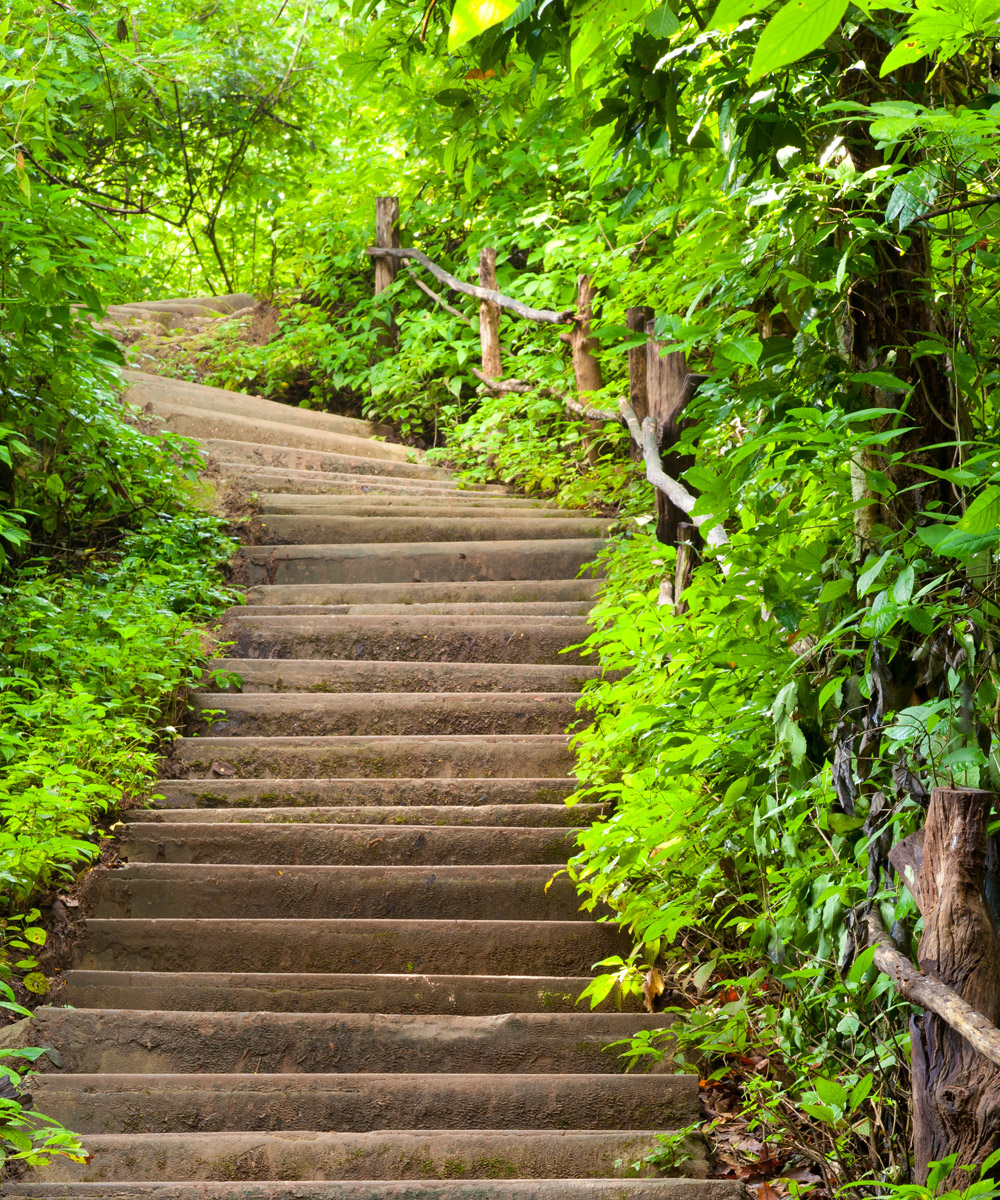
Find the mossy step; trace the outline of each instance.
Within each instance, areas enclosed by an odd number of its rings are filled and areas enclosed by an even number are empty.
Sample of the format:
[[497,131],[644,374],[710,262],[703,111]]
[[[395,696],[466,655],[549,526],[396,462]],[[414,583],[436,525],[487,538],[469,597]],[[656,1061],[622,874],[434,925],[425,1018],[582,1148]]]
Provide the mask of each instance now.
[[275,545],[364,544],[435,542],[602,538],[607,534],[610,522],[600,518],[560,515],[537,516],[519,513],[495,515],[475,514],[447,516],[430,513],[407,515],[379,515],[357,516],[308,512],[290,513],[269,512],[261,515],[257,522],[267,541]]
[[297,604],[321,605],[332,604],[392,604],[530,602],[593,601],[599,585],[596,579],[562,578],[477,581],[459,581],[341,584],[261,585],[246,589],[247,606]]

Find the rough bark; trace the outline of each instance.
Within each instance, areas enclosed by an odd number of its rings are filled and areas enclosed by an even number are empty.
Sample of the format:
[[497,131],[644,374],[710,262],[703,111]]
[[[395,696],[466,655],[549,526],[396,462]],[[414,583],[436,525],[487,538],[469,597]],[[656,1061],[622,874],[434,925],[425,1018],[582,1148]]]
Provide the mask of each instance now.
[[[599,346],[597,340],[591,336],[591,325],[593,318],[593,304],[597,294],[589,275],[579,275],[577,281],[577,300],[576,317],[571,331],[560,334],[560,338],[570,347],[577,394],[580,401],[585,404],[588,394],[598,391],[604,387],[603,375],[597,353]],[[587,437],[587,450],[589,459],[593,464],[598,458],[594,439],[599,431],[591,421],[591,432]]]
[[[482,370],[485,375],[493,379],[501,379],[503,375],[499,334],[500,308],[493,300],[480,300],[480,335]],[[496,248],[484,247],[480,254],[478,276],[479,285],[483,290],[496,291]]]
[[[386,249],[399,247],[399,201],[397,197],[376,197],[376,243],[378,247]],[[398,269],[398,262],[391,257],[382,256],[375,258],[375,294],[377,295],[388,288],[394,282]],[[394,351],[398,344],[398,333],[394,317],[390,317],[389,321],[383,325],[383,329],[378,338],[379,345]]]
[[[629,402],[640,423],[644,420],[648,413],[647,358],[647,348],[644,344],[632,347],[627,352],[629,383]],[[653,309],[645,307],[627,307],[625,320],[627,329],[633,334],[645,337],[646,325],[653,317]],[[641,449],[632,441],[631,446],[632,457],[638,462],[641,458]]]
[[[987,791],[938,788],[932,792],[921,851],[918,890],[925,926],[918,953],[918,964],[923,974],[946,985],[995,1027],[1000,1019],[1000,945],[984,891],[987,854],[987,830],[994,798]],[[940,1016],[928,1010],[911,1022],[915,1165],[919,1182],[925,1182],[928,1163],[957,1152],[959,1164],[980,1164],[1000,1143],[1000,1071]],[[964,1186],[965,1176],[955,1173],[949,1183]]]

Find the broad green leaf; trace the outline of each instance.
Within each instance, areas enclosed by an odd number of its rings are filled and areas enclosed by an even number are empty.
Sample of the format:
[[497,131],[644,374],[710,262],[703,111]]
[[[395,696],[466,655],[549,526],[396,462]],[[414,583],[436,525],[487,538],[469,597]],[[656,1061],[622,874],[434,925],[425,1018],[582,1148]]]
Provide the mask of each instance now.
[[990,485],[972,502],[964,514],[955,525],[955,529],[967,535],[978,536],[1000,532],[1000,486]]
[[722,29],[734,26],[747,17],[755,14],[767,6],[770,0],[721,0],[716,9],[710,21],[710,28]]
[[891,556],[892,551],[886,551],[870,566],[859,576],[857,584],[857,594],[860,599],[871,590]]
[[830,580],[825,583],[818,598],[818,603],[828,603],[841,597],[849,592],[853,585],[853,580],[845,578],[839,578],[834,580]]
[[821,1100],[826,1104],[837,1109],[843,1110],[847,1103],[848,1095],[845,1089],[835,1081],[819,1076],[814,1079],[814,1087]]
[[928,54],[928,49],[921,38],[912,36],[899,39],[883,62],[879,74],[881,79],[901,67],[919,60]]
[[909,601],[913,593],[915,582],[915,571],[913,565],[908,565],[898,576],[893,586],[893,599],[898,604],[904,605]]
[[848,7],[848,0],[789,0],[769,21],[758,42],[751,64],[747,81],[751,83],[770,72],[781,70],[820,47],[836,30]]
[[[884,391],[897,392],[909,391],[912,385],[898,379],[889,373],[881,370],[873,370],[851,374],[848,379],[852,382],[877,388]],[[866,411],[876,414],[885,414],[894,410],[888,409],[872,409]],[[860,414],[851,414],[852,419],[856,419]]]
[[652,36],[658,39],[664,39],[668,38],[679,29],[679,20],[668,4],[662,4],[645,17],[645,29]]
[[451,19],[448,37],[448,51],[453,52],[486,30],[506,19],[517,9],[520,0],[456,0]]

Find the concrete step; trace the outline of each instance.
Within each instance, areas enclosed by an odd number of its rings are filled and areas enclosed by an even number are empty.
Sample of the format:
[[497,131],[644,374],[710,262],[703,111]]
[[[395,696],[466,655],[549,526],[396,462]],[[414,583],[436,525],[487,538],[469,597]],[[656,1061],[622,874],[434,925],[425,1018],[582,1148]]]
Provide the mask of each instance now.
[[484,617],[439,615],[386,617],[326,616],[275,616],[246,609],[234,613],[227,621],[222,636],[233,643],[233,654],[248,658],[337,658],[391,661],[409,660],[489,663],[494,661],[553,665],[580,660],[581,652],[570,648],[584,641],[592,631],[583,617]]
[[520,602],[353,604],[317,605],[313,604],[235,605],[224,614],[224,618],[249,612],[254,615],[313,616],[327,615],[360,616],[439,615],[497,617],[510,616],[566,616],[585,617],[593,606],[589,601],[564,601],[560,602]]
[[[287,483],[301,475],[305,480],[326,478],[328,473],[348,477],[353,486],[378,485],[379,489],[393,482],[411,481],[425,486],[437,484],[449,494],[459,488],[448,472],[417,460],[415,452],[396,446],[394,455],[376,457],[351,451],[309,448],[286,443],[272,443],[254,437],[251,429],[249,439],[229,436],[198,436],[212,464],[226,463],[234,474],[244,474],[246,470],[277,472]],[[498,494],[506,494],[506,489],[500,489]]]
[[152,824],[157,826],[166,822],[230,824],[298,824],[387,826],[442,826],[579,827],[591,823],[607,813],[608,806],[581,802],[571,807],[558,803],[524,803],[505,805],[484,804],[480,805],[379,805],[367,807],[343,806],[228,807],[156,808],[129,811],[126,815],[129,825]]
[[127,402],[143,407],[147,404],[165,401],[216,413],[281,423],[294,428],[317,429],[364,438],[389,435],[390,427],[375,425],[368,421],[276,402],[258,396],[131,370],[124,370],[120,373],[129,385],[124,396]]
[[357,516],[302,513],[288,514],[270,513],[259,517],[259,526],[267,543],[282,545],[324,545],[478,541],[482,542],[545,539],[601,538],[607,534],[610,522],[599,518],[564,516],[507,515],[487,517],[473,515],[445,516],[430,514],[407,516]]
[[81,1134],[174,1132],[179,1111],[184,1114],[185,1132],[316,1130],[335,1130],[340,1133],[397,1130],[493,1130],[530,1128],[534,1130],[583,1130],[676,1129],[698,1120],[698,1075],[608,1075],[366,1074],[273,1075],[95,1074],[42,1076],[31,1084],[38,1109]]
[[226,778],[161,780],[154,785],[154,807],[161,809],[179,809],[231,807],[242,810],[266,807],[366,806],[417,807],[429,805],[456,805],[464,807],[507,805],[559,804],[576,788],[576,780],[568,778],[403,778],[369,778],[245,779]]
[[493,515],[506,518],[520,514],[535,517],[579,517],[588,515],[578,510],[557,507],[553,502],[514,496],[501,496],[461,490],[443,495],[412,496],[389,493],[369,492],[362,496],[335,495],[327,496],[311,492],[306,493],[293,491],[282,493],[266,493],[261,497],[260,512],[288,512],[352,516],[418,516],[422,515],[487,517]]
[[186,731],[207,736],[255,735],[400,734],[457,734],[562,733],[576,718],[577,694],[556,692],[505,692],[497,694],[479,692],[263,693],[228,694],[198,690],[189,697],[194,710]]
[[234,567],[238,581],[249,585],[268,584],[362,584],[499,580],[575,579],[585,566],[594,563],[604,544],[601,538],[574,539],[557,539],[478,542],[443,542],[294,546],[265,545],[240,547]]
[[181,403],[156,393],[143,396],[143,411],[151,415],[165,429],[206,442],[217,440],[239,441],[285,448],[310,450],[382,461],[414,462],[419,454],[405,447],[347,433],[291,425],[286,422],[214,411]]
[[[33,1017],[8,1028],[5,1035],[8,1044],[58,1046],[66,1071],[76,1073],[275,1073],[300,1074],[391,1072],[448,1074],[485,1071],[507,1074],[582,1072],[620,1075],[623,1061],[605,1047],[640,1030],[663,1028],[664,1017],[637,1013],[522,1013],[485,1016],[409,1015],[390,1012],[324,1013],[196,1012],[111,1009],[68,1009],[41,1007]],[[384,977],[384,989],[390,988],[393,976]],[[50,1071],[45,1058],[38,1061],[42,1070]]]
[[447,1180],[383,1181],[285,1181],[204,1183],[118,1182],[111,1199],[104,1183],[64,1183],[8,1184],[6,1194],[19,1200],[746,1200],[742,1182],[717,1179],[663,1178],[594,1179],[506,1179],[483,1182]]
[[600,667],[580,663],[532,664],[359,660],[230,658],[211,660],[206,669],[206,687],[216,687],[230,675],[238,675],[243,680],[237,691],[244,693],[410,693],[578,693],[585,681],[599,677]]
[[164,971],[218,971],[359,973],[402,972],[521,975],[531,972],[555,975],[584,975],[595,962],[611,955],[627,953],[629,947],[616,926],[576,920],[567,921],[325,918],[321,919],[134,918],[122,919],[88,919],[79,951],[78,966],[94,970]]
[[574,764],[566,736],[558,735],[342,736],[319,737],[227,738],[179,738],[170,745],[170,756],[164,764],[173,778],[265,778],[276,779],[386,777],[408,778],[451,777],[557,778],[568,775]]
[[[459,1176],[472,1179],[538,1177],[635,1176],[629,1165],[658,1147],[655,1132],[563,1131],[389,1131],[374,1133],[188,1133],[116,1135],[90,1135],[86,1142],[93,1159],[86,1165],[76,1165],[61,1157],[44,1169],[43,1179],[106,1181],[169,1178],[173,1180],[258,1180],[318,1178],[360,1180],[445,1178]],[[692,1159],[683,1166],[687,1175],[707,1173],[702,1143],[691,1139]]]
[[248,606],[359,604],[495,603],[529,603],[590,602],[596,597],[598,582],[592,579],[526,579],[516,580],[365,584],[260,585],[247,589],[246,602]]
[[197,917],[256,919],[449,919],[460,913],[464,920],[593,920],[582,910],[575,888],[565,873],[553,879],[552,865],[486,865],[368,868],[131,863],[102,877],[93,915],[100,919]]
[[[120,304],[109,305],[108,312],[115,312],[121,310],[134,310],[144,312],[184,313],[192,307],[208,309],[222,315],[227,315],[239,310],[256,304],[256,297],[249,293],[234,293],[232,294],[192,297],[180,297],[155,300],[127,301]],[[128,372],[122,371],[127,377]]]
[[[466,494],[451,477],[431,473],[434,469],[420,465],[413,476],[395,473],[378,474],[371,470],[365,471],[355,465],[354,460],[341,462],[339,471],[334,465],[314,466],[301,469],[263,465],[252,461],[231,461],[217,455],[240,454],[239,450],[222,450],[211,457],[211,468],[218,471],[221,478],[263,497],[273,493],[286,493],[293,489],[299,494],[360,499],[372,495],[447,501]],[[505,489],[482,493],[484,498],[505,499]],[[371,467],[381,465],[375,460],[359,460]],[[304,452],[288,450],[286,455],[293,456]],[[216,443],[235,447],[237,443]],[[480,494],[470,490],[469,495]],[[269,448],[276,455],[276,448]]]
[[[419,1015],[494,1016],[507,1013],[566,1013],[589,1011],[589,1000],[578,1009],[575,1001],[589,981],[586,976],[473,976],[394,973],[365,974],[218,972],[140,972],[73,969],[65,974],[66,988],[59,999],[78,1008],[214,1012],[359,1013],[374,1012]],[[642,1010],[636,998],[626,997],[621,1008],[628,1013]],[[617,997],[611,996],[598,1007],[600,1011],[618,1011]]]
[[119,834],[119,854],[130,861],[141,862],[375,866],[406,865],[461,865],[482,862],[536,864],[563,864],[574,851],[576,830],[562,827],[531,827],[419,825],[259,824],[191,822],[176,820],[184,814],[174,809],[168,823],[136,822]]

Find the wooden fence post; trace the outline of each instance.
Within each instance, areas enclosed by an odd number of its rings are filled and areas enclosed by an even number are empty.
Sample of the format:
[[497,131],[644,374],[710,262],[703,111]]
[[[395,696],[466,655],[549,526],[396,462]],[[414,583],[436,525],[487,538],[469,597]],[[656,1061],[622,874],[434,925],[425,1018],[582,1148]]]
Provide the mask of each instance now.
[[[604,385],[602,370],[596,352],[598,348],[597,340],[591,336],[591,323],[593,319],[593,303],[597,293],[590,275],[580,274],[577,279],[577,297],[576,318],[571,330],[560,334],[560,339],[570,347],[578,400],[587,404],[587,394],[600,390]],[[598,459],[595,439],[600,430],[600,423],[588,421],[591,431],[585,438],[589,462],[594,465]]]
[[[481,300],[480,305],[480,332],[482,371],[488,378],[500,380],[503,376],[499,331],[500,307],[491,301]],[[480,251],[478,278],[480,287],[496,290],[496,249],[491,247],[485,247]]]
[[[383,197],[376,197],[376,246],[380,248],[398,248],[400,244],[399,235],[399,201],[397,197]],[[375,257],[375,294],[377,295],[388,288],[394,282],[398,269],[398,261],[392,257]],[[393,315],[384,325],[378,339],[379,346],[395,351],[398,344],[398,333]]]
[[[705,376],[688,373],[683,351],[660,355],[661,343],[655,339],[655,322],[649,320],[645,327],[648,339],[646,346],[646,382],[648,402],[648,414],[657,424],[664,471],[674,479],[680,479],[683,473],[694,464],[693,456],[681,454],[671,449],[679,439],[681,428],[679,421],[680,415]],[[657,490],[657,538],[666,545],[678,545],[678,525],[688,520],[688,515],[671,503],[663,493]],[[701,540],[695,529],[691,542],[695,548],[700,548]]]
[[[647,350],[645,345],[632,346],[627,352],[629,383],[629,401],[640,423],[648,413],[647,368]],[[649,307],[627,307],[625,317],[626,326],[633,334],[645,335],[646,326],[653,316],[653,310]],[[642,449],[631,439],[630,449],[633,459],[639,461],[642,457]]]
[[698,531],[694,524],[687,522],[677,522],[677,552],[673,593],[675,615],[682,616],[689,607],[683,599],[683,593],[690,584],[696,556],[695,539]]
[[[911,846],[913,868],[907,881],[925,921],[917,957],[922,973],[947,985],[994,1025],[1000,1024],[1000,942],[985,891],[989,823],[993,816],[994,794],[978,789],[934,788],[922,836]],[[915,1168],[918,1183],[926,1183],[928,1163],[957,1152],[959,1164],[978,1165],[1000,1144],[1000,1069],[975,1050],[965,1038],[934,1012],[926,1011],[911,1022],[911,1046]],[[955,1171],[945,1185],[964,1188],[970,1181],[966,1174]],[[913,834],[889,855],[898,871],[904,865],[899,853],[913,839]]]

